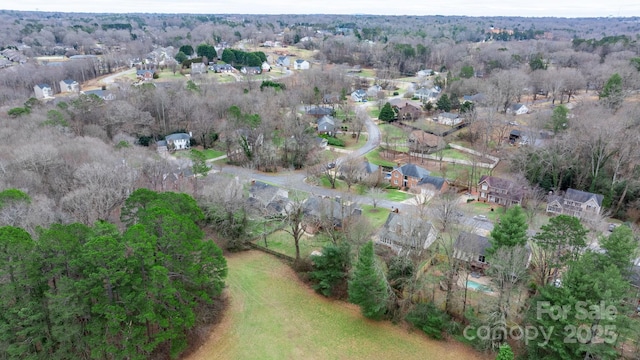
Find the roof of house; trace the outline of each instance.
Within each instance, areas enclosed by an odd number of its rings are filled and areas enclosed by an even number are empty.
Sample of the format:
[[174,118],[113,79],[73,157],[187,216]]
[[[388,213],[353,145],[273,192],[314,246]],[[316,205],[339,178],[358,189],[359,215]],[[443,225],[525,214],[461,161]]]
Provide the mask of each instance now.
[[584,203],[593,198],[599,206],[602,206],[603,195],[587,192],[569,188],[566,191],[564,198],[573,201]]
[[491,244],[488,238],[480,235],[463,231],[459,235],[454,244],[454,249],[465,252],[469,253],[469,252],[478,254],[479,255],[485,255],[487,249],[491,247]]
[[332,198],[318,196],[314,196],[307,199],[304,204],[304,210],[305,215],[317,219],[323,217],[331,217],[335,226],[341,226],[343,217],[345,218],[354,215],[361,215],[361,210],[355,207],[353,203],[344,202],[340,197]]
[[189,134],[185,133],[175,133],[173,134],[167,135],[165,138],[166,142],[167,141],[185,140],[189,140],[191,137]]
[[111,94],[111,92],[105,90],[99,89],[95,89],[97,90],[89,90],[83,91],[83,94],[88,96],[93,95],[95,95],[99,97],[104,99],[105,98]]
[[51,88],[51,86],[47,84],[41,83],[42,84],[37,84],[36,86],[42,89],[47,88]]
[[366,91],[362,89],[358,89],[358,90],[353,91],[351,95],[356,96],[365,96],[367,95]]
[[397,169],[402,175],[415,178],[421,179],[426,176],[427,176],[431,175],[429,171],[414,164],[408,163],[394,169],[395,170]]
[[459,114],[457,114],[446,112],[444,112],[439,114],[439,117],[442,117],[452,119],[458,119],[460,117]]
[[411,100],[395,98],[396,99],[391,99],[389,102],[391,106],[401,109],[405,107],[410,106],[420,109],[421,109],[421,107],[420,103]]
[[295,61],[297,64],[301,64],[308,61],[305,60],[303,59],[297,59]]
[[509,106],[509,110],[513,111],[517,111],[521,109],[521,108],[525,108],[526,110],[526,106],[525,105],[520,103],[516,103]]
[[136,75],[144,75],[148,73],[154,74],[155,72],[154,70],[144,69],[140,70],[138,70],[136,71]]
[[501,189],[506,189],[515,188],[516,183],[510,180],[497,177],[485,175],[484,175],[479,179],[479,184],[485,182],[490,186],[493,187]]
[[404,243],[424,239],[426,240],[431,231],[436,231],[431,223],[410,215],[406,215],[392,212],[390,212],[381,231],[381,235],[390,240],[396,243]]
[[250,195],[249,199],[249,203],[260,209],[265,209],[271,213],[282,213],[289,202],[288,197],[288,192],[285,190],[275,186],[260,181],[256,181],[251,184],[249,191]]
[[307,114],[320,116],[321,115],[331,115],[333,111],[331,108],[327,107],[322,107],[314,106],[316,107],[312,107],[307,110]]
[[369,173],[373,173],[378,171],[379,167],[378,165],[371,163],[367,161],[363,161],[363,166],[366,172]]
[[335,121],[331,116],[325,115],[317,121],[319,127],[324,125],[325,126],[330,125],[331,127],[335,126]]
[[447,183],[445,179],[441,177],[437,177],[429,175],[427,175],[420,179],[420,180],[417,185],[432,185],[436,190],[440,191],[445,183]]
[[437,147],[440,143],[440,138],[436,135],[428,133],[422,130],[415,130],[410,133],[409,138],[410,141],[416,142],[420,144],[426,145],[430,147]]
[[77,81],[70,79],[66,79],[61,81],[68,85],[73,85],[71,84],[77,83]]

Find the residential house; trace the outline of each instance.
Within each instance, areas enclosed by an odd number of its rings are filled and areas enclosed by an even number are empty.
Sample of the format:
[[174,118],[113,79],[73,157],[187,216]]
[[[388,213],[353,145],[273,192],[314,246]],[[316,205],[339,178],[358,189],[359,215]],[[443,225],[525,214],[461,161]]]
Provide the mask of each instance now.
[[391,212],[377,237],[377,242],[391,248],[400,255],[406,255],[413,252],[417,252],[418,254],[427,249],[435,242],[438,233],[434,226],[429,222],[414,216]]
[[167,145],[168,150],[183,150],[190,149],[191,134],[183,133],[176,133],[165,136],[165,140]]
[[209,70],[213,71],[216,73],[231,73],[235,71],[235,70],[232,65],[228,64],[214,64],[209,66]]
[[334,229],[341,229],[345,223],[352,219],[361,215],[362,210],[353,203],[339,197],[334,198],[319,196],[312,196],[305,201],[303,210],[304,214],[303,225],[305,232],[311,233],[315,233],[319,230],[328,226]]
[[296,59],[294,63],[294,69],[297,70],[306,70],[310,68],[310,63],[306,60],[300,59]]
[[468,263],[472,271],[485,271],[489,266],[487,259],[487,250],[492,246],[488,238],[480,235],[463,231],[458,236],[454,244],[453,251],[453,257],[458,260]]
[[492,176],[483,175],[478,183],[479,193],[479,201],[487,202],[505,206],[518,205],[522,205],[524,195],[524,191],[523,187],[510,180]]
[[468,102],[480,104],[484,104],[486,101],[486,97],[484,94],[480,93],[473,95],[467,95],[463,96],[463,102]]
[[34,86],[35,97],[38,99],[46,99],[53,98],[54,95],[52,87],[47,84],[38,84]]
[[320,134],[326,134],[332,136],[335,134],[336,128],[335,123],[335,119],[328,115],[326,115],[317,120],[317,132]]
[[398,120],[416,120],[420,118],[423,114],[421,104],[414,101],[403,99],[391,99],[390,104],[396,111]]
[[334,110],[332,108],[326,107],[314,106],[307,109],[306,113],[317,118],[320,118],[325,116],[329,116],[333,115]]
[[587,192],[569,188],[562,196],[550,195],[548,198],[548,203],[546,211],[552,214],[563,214],[573,216],[582,219],[593,219],[599,217],[602,207],[603,195]]
[[428,175],[421,178],[419,182],[417,183],[416,188],[420,188],[423,195],[433,196],[437,193],[441,193],[446,192],[449,188],[448,183],[445,178]]
[[271,67],[268,62],[264,61],[261,65],[262,72],[270,72],[271,68]]
[[81,91],[81,93],[88,96],[93,95],[94,95],[100,98],[105,101],[111,101],[116,99],[116,96],[113,92],[105,90],[99,89],[95,89],[97,90],[91,90]]
[[286,67],[290,66],[290,58],[287,56],[279,56],[276,60],[276,65],[279,66]]
[[446,112],[444,112],[439,114],[437,118],[437,122],[441,124],[451,126],[455,126],[461,123],[462,119],[460,118],[459,114],[457,114]]
[[518,115],[522,115],[528,113],[529,110],[527,106],[523,104],[517,103],[518,104],[513,104],[508,107],[506,112],[509,114]]
[[419,183],[421,179],[431,174],[429,171],[414,164],[409,163],[404,165],[396,167],[391,171],[390,182],[391,186],[402,188],[410,188],[414,187]]
[[420,88],[414,92],[413,96],[417,98],[422,102],[424,103],[429,102],[427,101],[433,102],[436,100],[440,93],[440,88],[436,86],[437,87],[428,88],[424,87]]
[[77,81],[70,79],[67,79],[60,81],[60,86],[61,92],[66,93],[78,93],[80,90],[80,85]]
[[410,146],[410,150],[413,152],[427,153],[432,152],[436,150],[440,147],[444,145],[444,141],[436,135],[428,133],[422,130],[414,130],[409,134],[408,141]]
[[149,81],[153,80],[153,75],[154,77],[155,70],[146,69],[136,70],[136,78],[142,81]]
[[333,94],[325,94],[323,97],[323,103],[326,104],[335,104],[340,102],[340,95],[335,93],[331,93]]
[[368,97],[377,97],[378,93],[379,93],[383,90],[381,86],[376,84],[369,87],[366,92]]
[[206,64],[202,63],[191,63],[190,73],[192,76],[195,75],[205,74],[207,70]]
[[358,102],[365,102],[367,99],[367,93],[365,90],[359,89],[351,93],[351,97],[353,101]]
[[288,191],[279,187],[262,182],[253,180],[249,188],[249,196],[248,200],[249,206],[262,215],[274,217],[275,216],[282,216],[286,215],[287,208],[290,202],[288,195]]
[[433,75],[434,73],[432,69],[421,69],[423,70],[419,70],[416,74],[416,77],[424,77]]
[[246,66],[241,68],[240,72],[246,75],[254,75],[261,74],[262,70],[261,67],[250,67]]

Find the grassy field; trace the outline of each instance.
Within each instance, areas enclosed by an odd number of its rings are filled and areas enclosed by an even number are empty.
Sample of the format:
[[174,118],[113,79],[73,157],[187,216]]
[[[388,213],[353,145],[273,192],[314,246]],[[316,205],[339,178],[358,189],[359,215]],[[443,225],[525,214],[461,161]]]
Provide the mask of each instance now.
[[215,326],[208,340],[196,351],[184,360],[226,359],[232,360],[255,359],[402,359],[433,359],[446,360],[469,359],[490,359],[484,356],[457,342],[448,342],[431,340],[418,331],[409,332],[405,329],[387,322],[377,322],[366,320],[356,306],[339,301],[329,300],[315,293],[300,281],[290,268],[275,258],[256,250],[233,255],[228,258],[229,273],[227,293],[230,299],[230,304],[221,323]]
[[383,151],[379,148],[378,148],[366,154],[365,156],[368,161],[376,165],[383,166],[391,167],[395,167],[397,164],[394,162],[383,159],[380,155],[380,151]]
[[387,200],[399,202],[409,199],[414,197],[414,195],[408,194],[408,193],[393,189],[389,189],[385,191],[385,197]]
[[[198,148],[197,150],[201,151],[204,155],[205,155],[206,159],[213,159],[222,156],[226,154],[226,153],[227,152],[210,149],[203,150]],[[172,154],[176,157],[187,158],[191,157],[190,156],[190,151],[177,151]]]
[[[267,248],[292,257],[295,257],[295,246],[292,235],[282,230],[273,233],[267,237]],[[305,257],[311,254],[315,250],[320,251],[324,245],[328,244],[331,241],[323,234],[317,234],[314,236],[310,236],[304,235],[299,241],[301,256]],[[258,243],[260,245],[264,245],[264,243],[261,239]]]
[[402,129],[396,126],[389,124],[384,124],[384,123],[379,125],[380,130],[382,134],[382,140],[385,141],[387,140],[387,133],[389,140],[394,139],[399,139],[400,142],[406,141],[407,135]]

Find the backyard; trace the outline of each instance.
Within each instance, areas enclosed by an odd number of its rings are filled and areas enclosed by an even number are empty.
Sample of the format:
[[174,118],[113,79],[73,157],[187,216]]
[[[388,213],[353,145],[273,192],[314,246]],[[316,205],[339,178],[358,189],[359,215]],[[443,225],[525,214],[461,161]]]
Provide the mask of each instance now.
[[229,270],[227,293],[230,301],[222,321],[214,327],[205,343],[195,352],[183,358],[187,360],[222,359],[388,359],[396,358],[409,359],[488,359],[491,357],[478,353],[459,342],[431,340],[419,331],[410,331],[385,321],[377,322],[365,319],[356,306],[340,301],[327,299],[313,292],[307,285],[303,284],[289,267],[272,256],[256,251],[249,251],[233,255],[227,258]]

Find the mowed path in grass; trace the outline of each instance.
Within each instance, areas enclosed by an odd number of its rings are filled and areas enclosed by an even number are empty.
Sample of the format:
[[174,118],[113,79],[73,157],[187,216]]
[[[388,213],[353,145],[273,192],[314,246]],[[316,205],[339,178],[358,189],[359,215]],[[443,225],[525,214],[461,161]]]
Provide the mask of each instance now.
[[433,359],[441,360],[490,359],[457,342],[439,342],[428,338],[418,331],[410,332],[389,322],[374,322],[363,318],[359,312],[359,308],[345,302],[329,300],[315,293],[301,282],[289,267],[272,256],[256,251],[250,251],[228,256],[229,275],[227,281],[230,304],[221,323],[215,326],[208,340],[195,352],[184,359],[189,360],[224,359],[236,360],[249,359]]

